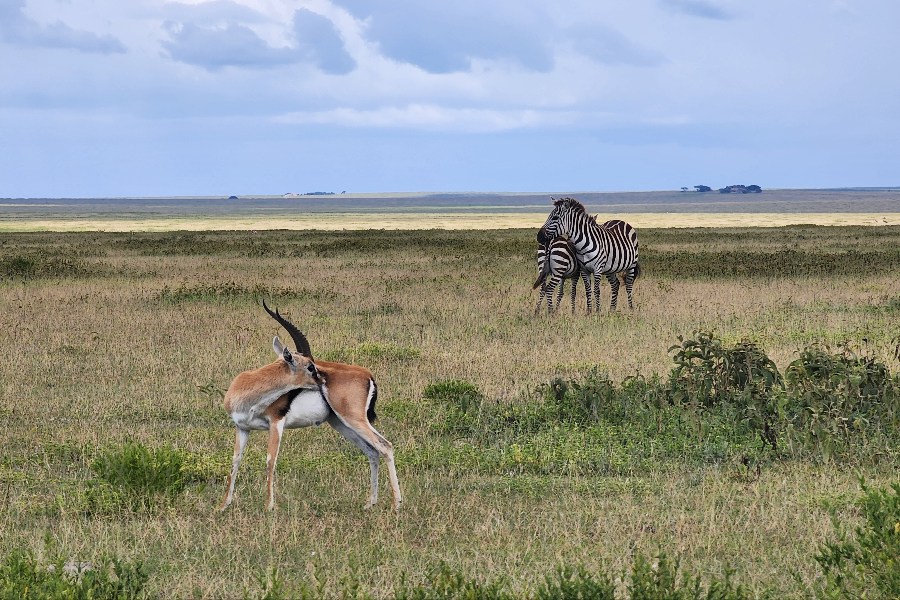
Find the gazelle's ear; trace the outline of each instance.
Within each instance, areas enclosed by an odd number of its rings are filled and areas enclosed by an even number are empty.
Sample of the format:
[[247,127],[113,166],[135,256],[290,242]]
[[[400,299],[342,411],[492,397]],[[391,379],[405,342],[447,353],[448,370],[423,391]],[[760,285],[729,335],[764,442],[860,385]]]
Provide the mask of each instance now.
[[293,355],[289,348],[285,347],[282,356],[285,361],[295,370],[296,366]]
[[273,349],[277,356],[283,356],[284,348],[278,336],[275,336],[273,340]]

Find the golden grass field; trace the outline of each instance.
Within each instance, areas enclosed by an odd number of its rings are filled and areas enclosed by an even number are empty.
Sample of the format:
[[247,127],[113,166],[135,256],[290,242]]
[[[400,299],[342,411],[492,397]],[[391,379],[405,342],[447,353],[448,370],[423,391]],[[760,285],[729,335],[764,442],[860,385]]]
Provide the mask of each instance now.
[[[900,243],[900,227],[814,228],[640,229],[641,249],[650,257],[635,290],[635,310],[607,314],[608,284],[603,283],[600,314],[585,316],[581,291],[578,313],[535,316],[533,230],[391,232],[23,233],[0,233],[2,257],[26,257],[51,275],[7,276],[0,284],[0,424],[0,553],[23,547],[42,553],[45,531],[65,556],[87,561],[110,555],[143,560],[151,567],[151,591],[162,598],[237,597],[257,589],[254,575],[277,566],[288,583],[319,578],[332,595],[348,577],[357,577],[363,592],[383,598],[402,577],[417,582],[442,561],[475,577],[508,576],[516,589],[529,589],[558,563],[624,570],[636,552],[677,554],[693,572],[720,574],[730,565],[752,590],[773,589],[776,597],[803,598],[820,575],[811,556],[832,531],[830,507],[853,523],[859,473],[879,485],[896,476],[896,456],[869,464],[775,460],[763,464],[759,479],[749,477],[735,455],[699,464],[667,460],[614,474],[505,472],[474,469],[452,458],[468,451],[466,439],[448,439],[433,432],[443,409],[422,399],[424,386],[445,379],[469,380],[492,402],[514,404],[554,376],[575,377],[596,365],[617,381],[636,372],[666,374],[672,364],[666,349],[681,335],[705,327],[727,340],[753,339],[783,368],[806,343],[849,343],[890,363],[900,289],[896,268],[827,275],[769,275],[764,264],[739,276],[672,276],[659,257],[717,251],[743,253],[787,249],[829,257],[852,251],[886,253]],[[278,464],[276,512],[264,513],[264,434],[253,434],[237,484],[235,504],[223,515],[215,511],[223,492],[235,434],[219,396],[237,373],[273,361],[272,336],[287,337],[257,304],[263,292],[308,334],[314,354],[350,360],[372,369],[380,386],[377,427],[395,446],[404,501],[399,513],[391,511],[386,476],[382,476],[380,504],[364,513],[369,471],[364,457],[329,428],[287,431]],[[128,441],[184,449],[210,474],[207,483],[192,485],[177,503],[152,513],[86,514],[81,504],[93,451]],[[634,224],[679,226],[657,215]],[[72,257],[71,272],[52,273],[62,257]]]
[[[293,213],[260,217],[183,217],[149,218],[135,216],[128,218],[91,217],[62,219],[31,218],[23,219],[0,219],[0,231],[13,232],[46,231],[88,232],[93,231],[119,232],[140,231],[197,231],[220,230],[257,231],[277,229],[306,230],[363,230],[372,229],[405,230],[415,229],[484,230],[540,227],[546,218],[546,212],[525,213],[413,212],[375,212],[343,213],[316,213],[303,217]],[[858,226],[900,224],[900,213],[668,213],[601,213],[598,218],[602,221],[611,218],[625,219],[636,227],[662,228],[667,227],[687,228],[700,227],[776,227],[801,224],[829,226],[854,225]]]

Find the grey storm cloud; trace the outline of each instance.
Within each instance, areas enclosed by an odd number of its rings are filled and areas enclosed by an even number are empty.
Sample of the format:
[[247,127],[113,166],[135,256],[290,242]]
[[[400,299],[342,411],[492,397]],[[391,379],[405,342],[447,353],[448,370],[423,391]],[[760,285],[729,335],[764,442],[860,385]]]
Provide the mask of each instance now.
[[7,43],[26,46],[68,49],[73,49],[88,53],[97,53],[106,54],[127,52],[125,46],[116,38],[108,34],[101,36],[91,32],[74,29],[60,21],[45,26],[25,16],[22,11],[26,0],[0,0],[0,37]]
[[661,5],[671,11],[678,12],[692,16],[720,20],[728,20],[734,17],[732,14],[713,4],[702,0],[661,0]]
[[[347,53],[335,24],[325,17],[305,9],[295,11],[291,27],[298,47],[272,48],[251,29],[243,24],[231,21],[240,10],[235,3],[224,0],[213,2],[198,5],[205,12],[191,15],[193,8],[176,8],[187,16],[193,16],[202,23],[216,22],[224,19],[230,21],[223,27],[210,27],[199,25],[194,21],[185,23],[168,22],[164,25],[169,31],[170,39],[163,42],[163,46],[173,60],[215,71],[228,66],[250,68],[268,68],[303,62],[311,63],[326,73],[345,74],[356,68],[356,61]],[[246,22],[257,17],[250,14]],[[266,19],[261,15],[253,11],[262,20]]]
[[667,62],[664,56],[659,52],[641,47],[630,40],[617,30],[600,24],[575,26],[566,31],[566,37],[571,40],[576,51],[585,56],[598,62],[611,65],[654,66]]
[[356,62],[347,52],[333,22],[323,16],[303,8],[294,11],[293,26],[299,48],[306,58],[324,72],[334,74],[347,74],[356,68]]
[[394,60],[415,65],[430,73],[447,73],[471,70],[471,59],[497,59],[515,62],[530,70],[544,72],[552,70],[554,64],[550,36],[546,29],[546,19],[537,11],[530,11],[523,4],[513,11],[499,12],[496,5],[473,0],[459,0],[451,2],[436,2],[416,0],[335,0],[337,4],[347,9],[356,17],[367,21],[366,38],[378,43],[384,55]]

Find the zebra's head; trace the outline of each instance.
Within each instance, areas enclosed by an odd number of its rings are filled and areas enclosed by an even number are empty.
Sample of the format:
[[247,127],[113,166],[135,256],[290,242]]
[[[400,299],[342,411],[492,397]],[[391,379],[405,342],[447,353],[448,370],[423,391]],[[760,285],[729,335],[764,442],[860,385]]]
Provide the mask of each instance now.
[[568,233],[565,229],[566,227],[565,217],[569,215],[574,211],[578,211],[585,212],[584,206],[580,202],[569,197],[554,199],[551,197],[553,204],[553,208],[546,221],[537,234],[537,242],[545,245],[555,238]]

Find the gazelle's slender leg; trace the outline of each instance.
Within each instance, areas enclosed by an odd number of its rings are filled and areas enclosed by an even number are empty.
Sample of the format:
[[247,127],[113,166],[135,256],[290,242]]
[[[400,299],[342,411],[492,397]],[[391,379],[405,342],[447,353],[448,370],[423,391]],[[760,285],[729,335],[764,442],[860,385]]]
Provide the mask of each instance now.
[[237,428],[236,441],[233,457],[233,465],[228,479],[226,495],[219,510],[224,510],[232,501],[234,488],[239,467],[241,462],[242,456],[248,440],[250,431],[239,428]]
[[371,481],[370,498],[363,509],[368,509],[376,503],[378,498],[379,464],[379,457],[377,453],[374,453],[374,456],[369,456]]
[[387,445],[386,450],[381,454],[387,466],[393,495],[392,509],[398,510],[402,501],[400,489],[395,466],[392,445],[384,439],[385,444]]
[[394,462],[392,445],[375,430],[367,421],[353,424],[348,423],[335,414],[329,417],[328,423],[352,443],[358,447],[369,459],[370,463],[372,487],[369,500],[364,507],[368,509],[377,501],[377,492],[379,459],[383,458],[387,466],[394,500],[392,506],[395,510],[398,509],[402,500]]
[[275,505],[274,484],[274,473],[285,422],[284,419],[278,421],[270,424],[267,457],[267,489],[268,497],[267,510],[272,511]]

